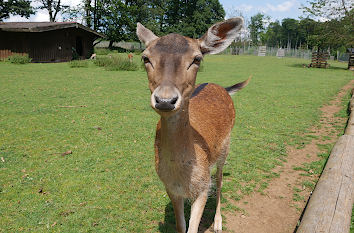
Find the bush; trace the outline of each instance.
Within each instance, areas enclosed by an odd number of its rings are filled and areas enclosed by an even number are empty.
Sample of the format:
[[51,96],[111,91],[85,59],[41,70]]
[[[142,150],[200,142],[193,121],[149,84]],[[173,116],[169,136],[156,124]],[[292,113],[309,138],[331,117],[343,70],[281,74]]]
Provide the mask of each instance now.
[[95,48],[94,51],[95,54],[98,55],[107,55],[112,52],[111,50],[104,48]]
[[139,69],[139,67],[136,63],[132,62],[129,61],[129,59],[120,57],[118,56],[113,56],[109,57],[105,56],[106,57],[97,57],[95,61],[94,59],[94,64],[101,67],[105,67],[106,70],[115,71],[121,70],[130,71],[135,71]]
[[69,66],[72,68],[87,68],[88,66],[88,61],[86,60],[73,60],[69,62]]
[[11,63],[16,64],[25,64],[30,63],[32,59],[30,58],[29,58],[28,54],[24,55],[16,54],[13,55],[8,57],[8,59]]
[[113,60],[109,57],[105,56],[104,57],[100,56],[101,57],[97,56],[96,57],[95,61],[94,59],[94,64],[101,67],[105,67],[111,65],[112,61]]

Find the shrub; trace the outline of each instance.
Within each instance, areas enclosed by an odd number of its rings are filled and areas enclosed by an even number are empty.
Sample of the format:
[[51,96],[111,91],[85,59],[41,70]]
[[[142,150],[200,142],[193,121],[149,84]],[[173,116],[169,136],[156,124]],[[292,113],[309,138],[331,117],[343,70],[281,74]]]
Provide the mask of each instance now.
[[98,66],[105,67],[106,70],[115,71],[121,70],[130,71],[135,71],[139,69],[139,67],[136,63],[132,62],[129,61],[129,59],[118,56],[113,56],[109,57],[105,56],[106,57],[97,57],[95,61],[94,60],[94,64]]
[[88,66],[88,61],[86,60],[73,60],[69,62],[69,66],[72,68],[87,68]]
[[94,64],[98,66],[103,67],[109,66],[112,62],[112,59],[110,57],[104,56],[105,57],[100,56],[96,56],[96,59],[94,60]]
[[18,54],[14,54],[14,55],[8,57],[8,59],[11,63],[16,64],[25,64],[30,63],[32,59],[30,58],[29,58],[28,54],[22,55]]
[[112,52],[111,50],[104,48],[95,48],[94,51],[95,54],[98,55],[107,55]]

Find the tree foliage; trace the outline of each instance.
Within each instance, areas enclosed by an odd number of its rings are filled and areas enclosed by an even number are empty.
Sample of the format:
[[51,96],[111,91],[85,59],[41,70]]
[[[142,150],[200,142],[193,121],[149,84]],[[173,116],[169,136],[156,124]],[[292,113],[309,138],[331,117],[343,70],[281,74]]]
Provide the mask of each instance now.
[[302,48],[318,48],[322,49],[343,50],[354,45],[353,24],[352,17],[348,15],[339,20],[335,19],[323,22],[316,21],[309,18],[298,20],[287,18],[283,19],[282,22],[277,21],[271,22],[265,30],[260,34],[261,44],[273,47]]
[[354,47],[354,5],[352,0],[308,0],[309,6],[303,6],[304,13],[309,15],[309,17],[313,17],[321,19],[322,23],[319,22],[316,35],[312,37],[312,40],[317,46],[322,48],[327,47],[333,47],[337,48],[342,47]]
[[31,7],[30,2],[29,0],[0,0],[0,21],[2,21],[10,17],[10,14],[15,15],[19,15],[23,17],[29,18],[31,14],[34,14],[34,9]]
[[250,37],[253,45],[258,45],[260,38],[261,33],[265,30],[265,20],[269,18],[264,15],[265,14],[259,13],[251,17],[250,23],[248,27],[249,27],[250,33]]
[[177,1],[171,0],[167,2],[167,8],[165,16],[165,26],[162,31],[165,33],[176,32],[193,38],[197,38],[202,36],[207,30],[209,26],[219,21],[223,20],[225,16],[225,12],[222,6],[218,0],[191,0]]
[[251,22],[248,27],[250,32],[250,38],[253,44],[259,42],[264,45],[275,47],[298,48],[317,48],[322,50],[327,49],[344,51],[349,47],[354,47],[354,12],[353,5],[350,1],[342,0],[308,0],[309,6],[302,8],[309,17],[298,20],[289,18],[286,18],[281,21],[270,22],[267,27],[264,27],[266,19],[263,14],[257,14],[251,17]]
[[206,31],[210,25],[219,21],[223,20],[225,16],[225,12],[222,6],[218,0],[169,0],[165,1],[161,0],[111,0],[94,0],[94,4],[89,0],[83,0],[85,21],[87,26],[93,26],[93,28],[105,34],[110,41],[133,40],[137,40],[135,31],[137,22],[140,22],[158,35],[164,35],[173,32],[180,33],[187,36],[197,38],[202,36]]

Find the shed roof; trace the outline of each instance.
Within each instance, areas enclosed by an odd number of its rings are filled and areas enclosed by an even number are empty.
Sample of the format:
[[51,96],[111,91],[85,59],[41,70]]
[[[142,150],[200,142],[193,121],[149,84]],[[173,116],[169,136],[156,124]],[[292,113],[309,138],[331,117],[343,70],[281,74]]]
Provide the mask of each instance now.
[[83,25],[76,22],[0,22],[0,31],[22,32],[42,32],[55,30],[67,28],[80,28],[96,35],[99,37],[104,37],[104,35],[93,30]]

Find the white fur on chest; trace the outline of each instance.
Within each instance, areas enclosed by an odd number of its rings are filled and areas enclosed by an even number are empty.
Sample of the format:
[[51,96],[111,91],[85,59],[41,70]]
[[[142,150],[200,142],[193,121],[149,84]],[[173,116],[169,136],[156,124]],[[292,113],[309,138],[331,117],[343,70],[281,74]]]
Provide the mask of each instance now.
[[[199,193],[209,187],[210,179],[210,175],[205,173],[205,169],[196,160],[190,158],[195,158],[195,156],[186,156],[182,154],[178,155],[174,154],[168,151],[162,151],[159,155],[159,164],[157,168],[157,172],[160,178],[169,192],[177,196],[193,199],[197,197]],[[183,158],[189,158],[188,160]]]

